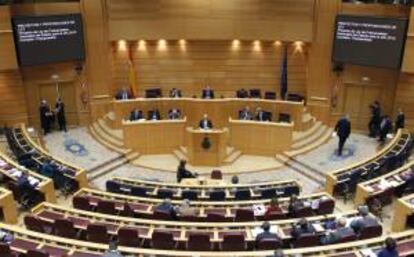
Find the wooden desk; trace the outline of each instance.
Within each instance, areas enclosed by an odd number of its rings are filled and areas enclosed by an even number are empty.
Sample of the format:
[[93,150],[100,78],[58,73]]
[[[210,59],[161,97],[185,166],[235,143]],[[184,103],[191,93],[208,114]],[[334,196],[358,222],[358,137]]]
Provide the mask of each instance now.
[[235,120],[229,118],[230,136],[230,145],[246,154],[263,155],[270,155],[279,153],[288,150],[292,143],[293,123],[260,122],[255,121]]
[[184,187],[187,186],[203,185],[214,186],[223,186],[228,185],[224,180],[220,179],[212,179],[200,177],[201,178],[190,178],[182,179],[179,185]]
[[394,211],[394,215],[392,224],[391,229],[394,232],[398,232],[403,231],[406,229],[407,217],[414,214],[414,194],[410,195],[406,196],[399,199],[398,200],[395,205]]
[[122,123],[123,135],[125,147],[132,149],[142,154],[159,154],[171,152],[184,145],[184,138],[185,126],[187,121],[185,117],[183,120],[167,120],[149,121],[145,120],[141,121],[123,121]]
[[206,112],[212,120],[214,127],[219,128],[228,126],[228,117],[238,117],[238,112],[248,105],[253,112],[258,106],[265,110],[273,113],[273,120],[277,120],[280,113],[285,113],[291,115],[291,120],[294,124],[294,130],[302,130],[302,117],[304,110],[304,102],[297,102],[277,100],[253,99],[226,98],[214,99],[184,98],[156,98],[152,99],[142,98],[137,98],[123,101],[115,100],[112,101],[112,108],[115,114],[116,120],[114,124],[115,128],[121,128],[122,124],[122,120],[129,116],[130,112],[135,108],[141,109],[146,116],[148,111],[154,108],[158,108],[163,118],[167,116],[168,111],[173,108],[178,108],[187,118],[188,126],[198,126],[198,122]]
[[192,165],[215,166],[220,166],[224,160],[226,156],[226,152],[228,135],[228,129],[226,128],[219,130],[210,130],[194,129],[189,126],[186,130],[186,138],[187,136],[186,144],[188,156],[188,162]]
[[14,199],[12,192],[2,187],[0,187],[0,207],[2,210],[5,222],[11,224],[16,224],[18,220],[18,214],[17,209],[16,202]]

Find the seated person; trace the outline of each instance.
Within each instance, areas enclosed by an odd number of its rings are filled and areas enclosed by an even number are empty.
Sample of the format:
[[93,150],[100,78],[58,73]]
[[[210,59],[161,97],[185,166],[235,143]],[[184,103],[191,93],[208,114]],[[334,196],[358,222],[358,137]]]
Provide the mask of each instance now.
[[19,164],[27,168],[32,169],[30,168],[34,168],[38,165],[36,163],[32,158],[34,152],[35,152],[34,148],[33,150],[19,154],[17,157]]
[[171,109],[168,113],[168,118],[171,120],[177,120],[181,118],[181,114],[180,110],[179,110],[175,108]]
[[182,180],[183,179],[190,178],[194,178],[197,176],[190,171],[186,169],[186,160],[181,160],[177,169],[177,181],[179,184]]
[[288,207],[289,215],[290,213],[293,217],[296,211],[296,210],[300,209],[304,207],[304,202],[300,199],[296,196],[298,195],[292,195],[290,199],[289,205]]
[[200,121],[199,124],[199,128],[201,129],[208,130],[213,128],[213,124],[212,124],[211,120],[208,119],[208,115],[206,114],[205,113],[203,117]]
[[124,87],[120,89],[116,95],[116,99],[119,100],[127,100],[132,98],[132,96],[129,90],[128,91],[126,87]]
[[190,206],[190,201],[188,199],[184,199],[181,204],[178,208],[177,212],[181,217],[190,216],[196,216],[196,209]]
[[253,120],[253,116],[251,112],[249,107],[247,105],[244,109],[239,112],[239,119],[242,120]]
[[351,223],[350,226],[355,232],[355,233],[359,233],[366,227],[371,226],[375,226],[379,225],[378,220],[374,217],[370,215],[369,214],[369,210],[368,206],[364,205],[358,208],[359,217],[354,219]]
[[53,163],[51,160],[45,160],[42,164],[40,168],[40,171],[41,175],[48,177],[53,179],[55,176],[56,171],[57,173],[57,168]]
[[172,199],[166,198],[164,201],[155,207],[155,211],[157,211],[167,213],[170,215],[171,219],[176,220],[177,218],[177,213],[175,207],[172,205],[171,200]]
[[124,257],[118,249],[118,244],[116,240],[114,240],[109,243],[109,248],[104,254],[102,257]]
[[21,174],[17,179],[17,186],[18,190],[20,193],[20,197],[19,201],[21,201],[23,206],[27,207],[32,205],[34,203],[37,196],[36,189],[35,190],[36,185],[31,184],[29,178],[29,174],[27,170],[23,170]]
[[298,223],[294,225],[292,230],[291,233],[292,237],[296,239],[300,237],[303,234],[311,234],[315,233],[315,230],[312,224],[308,222],[305,218],[302,218]]
[[377,257],[398,257],[399,255],[397,248],[397,244],[395,240],[396,239],[390,238],[392,237],[387,237],[385,241],[385,247],[381,250],[378,252]]
[[160,112],[159,111],[156,107],[155,109],[149,111],[148,114],[148,120],[161,120]]
[[174,88],[173,87],[170,91],[169,97],[170,96],[172,98],[178,98],[182,97],[181,90]]
[[137,109],[136,107],[133,111],[131,111],[129,119],[131,121],[135,121],[139,120],[144,119],[144,117],[142,111]]
[[268,121],[269,119],[267,113],[264,111],[259,107],[257,107],[256,112],[255,120],[258,121]]
[[274,239],[280,241],[281,241],[280,237],[277,234],[270,232],[271,226],[269,222],[265,221],[262,225],[261,227],[263,230],[263,232],[259,233],[256,237],[255,242],[256,240],[256,247],[258,246],[259,242],[260,242],[265,239]]
[[352,228],[348,227],[346,227],[347,221],[345,217],[341,217],[338,221],[336,230],[333,231],[327,234],[323,237],[321,239],[321,243],[324,244],[333,244],[337,242],[338,242],[344,238],[352,235],[355,234]]
[[409,182],[414,182],[414,172],[413,168],[410,167],[410,168],[403,172],[400,176],[404,181]]
[[206,86],[202,91],[202,98],[205,99],[214,99],[214,92],[211,88],[210,86]]
[[238,99],[239,98],[248,98],[249,94],[248,91],[243,88],[239,90],[238,90],[236,95]]
[[283,213],[283,211],[279,204],[278,198],[274,197],[275,198],[272,198],[270,203],[265,213],[265,217],[272,215],[270,214]]

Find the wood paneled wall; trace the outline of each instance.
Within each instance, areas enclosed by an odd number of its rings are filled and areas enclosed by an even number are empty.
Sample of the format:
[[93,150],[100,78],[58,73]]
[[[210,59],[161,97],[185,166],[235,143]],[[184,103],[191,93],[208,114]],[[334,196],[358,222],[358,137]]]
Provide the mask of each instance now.
[[414,130],[414,74],[400,73],[399,79],[396,91],[395,99],[394,112],[396,112],[400,107],[405,112],[406,116],[406,124],[409,129]]
[[402,71],[408,73],[413,73],[414,75],[414,7],[412,7],[411,10],[409,25],[407,33],[407,38],[405,48],[404,57],[402,67]]
[[106,0],[108,9],[110,40],[124,39],[128,40],[147,39],[186,39],[229,40],[233,39],[260,40],[273,40],[294,41],[299,40],[311,42],[313,34],[313,20],[315,0],[204,0],[200,1],[178,0]]
[[[138,43],[130,43],[129,48],[135,65],[137,82],[141,96],[147,88],[161,87],[165,95],[173,87],[180,88],[186,96],[200,95],[202,88],[209,85],[215,89],[218,98],[221,95],[231,97],[235,96],[236,90],[243,88],[247,89],[258,88],[263,92],[272,91],[279,93],[280,78],[284,47],[280,42],[268,41],[263,42],[245,41],[234,42],[227,40],[211,40],[185,41],[187,42],[169,40],[164,47],[156,41],[149,41]],[[307,77],[307,47],[299,43],[290,43],[288,47],[288,80],[289,92],[304,94]],[[114,42],[113,51],[113,63],[112,67],[114,82],[114,92],[121,87],[129,87],[128,74],[128,50],[123,50]]]
[[14,40],[12,30],[10,10],[10,6],[0,6],[0,44],[1,48],[0,55],[0,70],[9,70],[18,68],[16,54],[14,44]]

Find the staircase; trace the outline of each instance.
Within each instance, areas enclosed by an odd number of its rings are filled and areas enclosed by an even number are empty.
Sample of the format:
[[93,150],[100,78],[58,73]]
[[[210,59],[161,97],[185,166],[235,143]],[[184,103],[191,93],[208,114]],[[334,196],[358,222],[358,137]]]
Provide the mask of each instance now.
[[[238,158],[242,156],[242,152],[238,150],[233,147],[227,147],[226,152],[226,157],[223,162],[223,165],[230,164],[234,163]],[[173,151],[174,156],[178,159],[180,160],[183,159],[188,159],[188,156],[186,147],[181,146],[181,147]]]

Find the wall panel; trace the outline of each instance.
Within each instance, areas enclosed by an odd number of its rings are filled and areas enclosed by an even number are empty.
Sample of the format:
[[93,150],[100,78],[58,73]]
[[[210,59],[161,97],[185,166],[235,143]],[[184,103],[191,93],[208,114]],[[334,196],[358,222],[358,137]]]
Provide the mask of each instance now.
[[20,73],[16,70],[11,70],[7,71],[0,71],[0,93],[1,97],[0,106],[0,124],[2,125],[6,124],[11,125],[20,122],[27,122],[27,110],[25,100],[25,93]]

